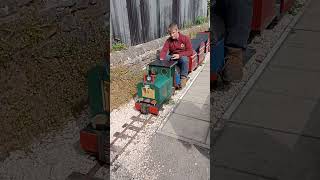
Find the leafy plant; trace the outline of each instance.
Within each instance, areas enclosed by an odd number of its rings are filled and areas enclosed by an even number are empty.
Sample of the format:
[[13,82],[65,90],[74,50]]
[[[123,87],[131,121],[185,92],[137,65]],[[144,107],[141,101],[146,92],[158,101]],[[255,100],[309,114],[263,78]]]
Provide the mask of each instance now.
[[184,24],[184,28],[188,28],[192,27],[193,23],[192,25],[192,22],[188,21]]
[[120,51],[128,48],[127,47],[124,43],[114,43],[116,44],[112,44],[112,51]]
[[198,24],[196,25],[202,24],[208,21],[208,18],[204,16],[198,16],[196,19],[195,23]]

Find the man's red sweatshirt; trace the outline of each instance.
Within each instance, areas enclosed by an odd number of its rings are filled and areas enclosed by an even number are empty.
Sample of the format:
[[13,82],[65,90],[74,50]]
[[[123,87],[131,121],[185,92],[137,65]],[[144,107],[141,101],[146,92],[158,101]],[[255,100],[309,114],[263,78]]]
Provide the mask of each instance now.
[[160,53],[160,58],[161,60],[165,60],[168,50],[170,55],[175,54],[179,54],[180,58],[182,56],[191,56],[193,52],[191,42],[189,37],[184,35],[179,32],[179,36],[178,39],[176,39],[168,38],[165,43]]

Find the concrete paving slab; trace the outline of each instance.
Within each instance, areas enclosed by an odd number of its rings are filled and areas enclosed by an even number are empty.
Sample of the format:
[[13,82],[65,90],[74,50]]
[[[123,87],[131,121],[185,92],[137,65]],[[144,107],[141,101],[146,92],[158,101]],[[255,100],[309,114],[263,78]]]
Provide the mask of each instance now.
[[205,104],[194,103],[189,101],[184,101],[182,100],[174,111],[174,113],[186,116],[196,118],[194,119],[199,119],[210,122],[210,106]]
[[162,132],[167,133],[168,133],[185,138],[191,139],[202,143],[205,143],[206,139],[206,136],[208,132],[209,126],[209,122],[201,121],[202,120],[197,120],[193,118],[173,113],[174,114],[171,114],[168,120],[161,130]]
[[305,71],[290,69],[274,67],[268,67],[265,71],[254,86],[253,89],[264,90],[280,93],[283,93],[288,95],[297,96],[316,99],[320,98],[320,83],[315,83],[319,81],[320,72]]
[[295,27],[295,28],[307,30],[318,31],[320,30],[320,23],[317,22],[319,22],[319,18],[318,18],[320,15],[317,13],[307,13],[309,12],[305,13],[301,19],[297,24]]
[[216,167],[211,167],[213,170],[213,174],[212,172],[213,177],[210,177],[214,180],[268,180],[264,178],[257,176],[243,172],[235,171],[236,170],[231,170],[226,168]]
[[286,46],[300,48],[304,49],[315,50],[315,51],[320,50],[319,41],[320,43],[320,34],[319,32],[315,32],[309,31],[300,30],[293,29],[290,33],[285,41],[282,46]]
[[210,79],[208,75],[210,75],[210,69],[205,67],[201,72],[202,73],[198,76],[204,77]]
[[210,72],[206,72],[202,71],[199,75],[194,83],[197,83],[195,82],[203,84],[207,84],[209,88],[210,80]]
[[242,123],[246,123],[251,125],[258,126],[291,132],[298,133],[302,133],[309,120],[312,110],[315,107],[316,103],[315,101],[298,98],[277,94],[261,92],[253,90],[249,93],[241,104],[231,117],[231,121]]
[[203,84],[195,82],[188,91],[187,93],[196,94],[199,96],[201,96],[205,97],[210,94],[210,88],[209,84]]
[[199,75],[198,79],[199,77],[199,79],[202,78],[200,79],[210,80],[210,71],[202,71]]
[[320,126],[320,120],[319,122],[320,116],[320,99],[318,99],[317,103],[313,108],[309,116],[308,123],[306,124],[302,133],[305,135],[317,137],[320,137],[320,130],[319,132]]
[[204,69],[210,68],[210,62],[209,59],[205,65],[204,63],[205,68]]
[[312,180],[316,180],[320,179],[320,174],[319,170],[320,166],[320,143],[319,139],[301,137],[296,135],[281,133],[264,129],[228,124],[223,134],[218,140],[213,151],[215,159],[214,165],[222,166],[270,178],[270,179],[293,180],[300,180],[305,179]]
[[283,167],[287,165],[285,160],[289,159],[290,146],[293,147],[298,138],[297,136],[268,131],[263,129],[249,128],[248,127],[229,124],[225,128],[222,136],[217,141],[213,149],[215,165],[220,165],[254,174],[258,174],[262,176],[267,176],[271,178],[276,178]]
[[199,148],[190,144],[177,140],[173,138],[157,134],[152,139],[150,144],[150,148],[143,158],[149,159],[144,163],[147,171],[156,172],[156,179],[161,180],[208,180],[210,177],[210,161],[209,150]]
[[210,67],[208,68],[205,67],[202,72],[206,72],[210,73]]
[[319,21],[320,11],[319,12],[320,2],[317,0],[312,0],[309,5],[307,10],[304,13],[304,14],[298,22],[296,26],[296,28],[299,28],[311,30],[320,30],[320,25]]
[[281,66],[294,68],[303,69],[307,71],[320,71],[320,63],[319,58],[320,60],[320,55],[319,51],[312,50],[303,48],[290,47],[286,46],[282,46],[278,51],[270,62],[271,66]]
[[199,93],[195,92],[188,92],[183,98],[183,100],[190,101],[195,103],[204,104],[210,104],[210,96],[208,93],[207,97],[203,96],[199,96]]
[[194,86],[204,86],[208,88],[209,90],[210,85],[210,81],[209,77],[204,78],[200,78],[198,77],[196,81],[191,85]]

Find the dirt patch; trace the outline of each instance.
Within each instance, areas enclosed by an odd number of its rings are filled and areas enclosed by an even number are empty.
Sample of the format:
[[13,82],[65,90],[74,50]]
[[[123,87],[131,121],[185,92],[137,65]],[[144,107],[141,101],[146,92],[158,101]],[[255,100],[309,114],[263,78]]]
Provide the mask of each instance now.
[[141,81],[143,76],[144,72],[140,66],[135,66],[131,67],[123,65],[112,68],[111,69],[111,86],[110,84],[111,90],[111,111],[117,108],[131,100],[136,93],[136,86],[139,81]]

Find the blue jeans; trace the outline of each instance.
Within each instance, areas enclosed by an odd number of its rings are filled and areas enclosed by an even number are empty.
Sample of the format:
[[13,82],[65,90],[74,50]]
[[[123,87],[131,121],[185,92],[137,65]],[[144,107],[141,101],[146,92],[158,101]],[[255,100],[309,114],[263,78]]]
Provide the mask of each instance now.
[[[177,65],[180,69],[180,76],[182,76],[187,77],[188,75],[188,68],[189,64],[188,57],[186,56],[182,56],[176,61],[178,61]],[[166,60],[169,61],[171,60],[171,55],[168,54],[166,57]]]

